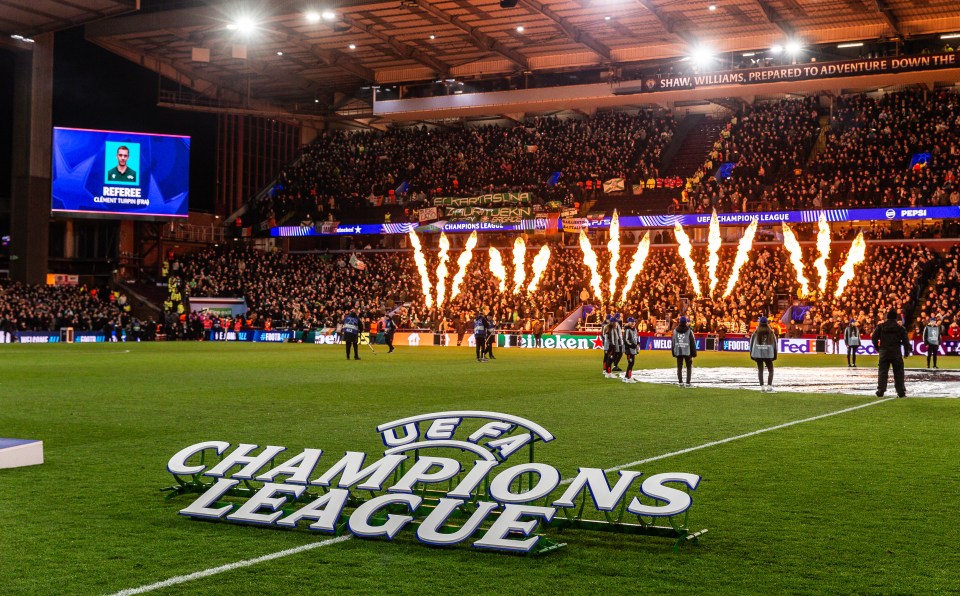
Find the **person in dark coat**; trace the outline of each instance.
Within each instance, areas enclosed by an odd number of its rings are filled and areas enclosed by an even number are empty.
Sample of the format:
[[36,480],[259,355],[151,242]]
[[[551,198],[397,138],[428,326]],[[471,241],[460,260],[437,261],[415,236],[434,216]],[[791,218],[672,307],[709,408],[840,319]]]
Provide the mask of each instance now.
[[347,360],[350,360],[350,351],[352,346],[355,360],[359,360],[358,352],[358,348],[360,325],[360,320],[354,312],[350,312],[345,316],[342,326],[342,334],[345,346]]
[[635,319],[632,317],[628,317],[623,331],[624,351],[627,357],[627,363],[628,367],[625,375],[623,379],[624,383],[636,383],[637,381],[633,376],[633,369],[635,362],[635,358],[638,351],[638,335],[635,324]]
[[394,351],[393,341],[396,330],[396,325],[392,317],[388,314],[384,319],[384,323],[383,328],[386,345],[389,347],[388,354]]
[[899,324],[897,312],[893,309],[887,313],[886,321],[878,325],[872,335],[872,341],[879,354],[879,372],[877,397],[883,397],[887,388],[889,369],[893,367],[895,387],[898,397],[906,397],[903,357],[912,355],[912,348],[905,329]]
[[[674,329],[672,341],[672,349],[673,355],[676,359],[678,383],[679,386],[688,388],[692,387],[691,381],[692,369],[692,359],[696,357],[697,353],[695,336],[692,330],[688,325],[688,320],[684,315],[679,318],[678,326]],[[686,368],[686,383],[684,384],[682,373],[684,365]]]

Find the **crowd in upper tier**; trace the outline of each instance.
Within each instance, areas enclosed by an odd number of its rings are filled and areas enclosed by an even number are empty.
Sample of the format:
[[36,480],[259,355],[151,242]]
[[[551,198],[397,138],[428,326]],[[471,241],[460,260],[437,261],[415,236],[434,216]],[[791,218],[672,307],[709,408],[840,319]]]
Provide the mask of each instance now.
[[609,178],[625,178],[629,184],[657,176],[661,153],[671,140],[675,122],[669,112],[600,112],[588,118],[562,120],[555,117],[533,117],[511,127],[489,125],[448,129],[422,126],[390,129],[384,132],[358,132],[328,131],[304,149],[298,160],[283,170],[271,194],[252,204],[255,219],[265,216],[282,221],[290,213],[317,221],[341,218],[352,209],[384,200],[413,207],[426,206],[434,196],[467,196],[506,191],[529,191],[540,204],[556,201],[570,206],[586,197]]
[[[960,95],[954,92],[913,90],[876,96],[856,95],[837,98],[824,130],[822,146],[814,150],[820,131],[820,109],[815,99],[787,100],[750,107],[731,122],[715,145],[703,169],[703,183],[690,193],[689,210],[716,208],[720,211],[755,211],[892,206],[916,207],[960,204]],[[736,163],[729,178],[708,176],[723,163]]]
[[[504,191],[530,191],[536,205],[577,205],[602,194],[604,180],[623,177],[627,196],[660,176],[677,125],[671,112],[644,111],[636,112],[599,112],[584,118],[533,117],[511,126],[490,125],[454,128],[402,127],[379,132],[328,131],[303,150],[301,157],[282,172],[273,191],[250,205],[254,221],[342,220],[361,207],[393,203],[406,206],[412,218],[414,208],[428,205],[434,196],[465,196]],[[745,106],[726,122],[698,172],[689,172],[692,183],[675,189],[677,210],[731,212],[881,206],[960,205],[960,94],[949,90],[911,90],[893,93],[842,96],[827,105],[818,97],[761,102]],[[625,200],[643,204],[642,194]]]

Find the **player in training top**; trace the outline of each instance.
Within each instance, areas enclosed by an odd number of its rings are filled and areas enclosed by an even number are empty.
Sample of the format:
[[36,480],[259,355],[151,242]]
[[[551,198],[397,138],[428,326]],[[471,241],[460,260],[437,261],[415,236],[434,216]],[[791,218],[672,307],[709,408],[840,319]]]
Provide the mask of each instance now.
[[137,172],[126,165],[129,159],[129,149],[125,146],[120,146],[117,151],[117,166],[107,172],[107,179],[109,182],[128,183],[137,183]]

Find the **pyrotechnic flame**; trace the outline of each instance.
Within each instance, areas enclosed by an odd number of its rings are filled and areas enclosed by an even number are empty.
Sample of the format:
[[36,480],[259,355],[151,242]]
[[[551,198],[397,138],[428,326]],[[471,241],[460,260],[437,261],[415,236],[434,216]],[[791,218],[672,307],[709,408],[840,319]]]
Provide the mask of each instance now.
[[502,292],[505,290],[506,280],[506,272],[500,252],[496,248],[491,246],[489,249],[490,265],[490,271],[499,281],[499,291]]
[[620,254],[620,230],[618,214],[616,208],[613,213],[609,230],[609,240],[607,245],[610,256],[609,270],[610,269],[609,291],[611,299],[615,296],[617,283],[619,275],[617,267]]
[[835,292],[835,297],[840,297],[849,281],[853,280],[854,274],[854,268],[859,264],[863,262],[865,258],[866,245],[861,231],[852,244],[848,253],[844,264],[842,267],[842,274],[838,282],[837,288]]
[[589,268],[591,275],[591,279],[590,283],[596,298],[602,301],[602,294],[601,279],[598,272],[598,261],[597,256],[593,249],[585,232],[582,229],[580,232],[579,243],[584,256],[584,264]]
[[831,231],[824,212],[821,212],[818,224],[819,230],[817,237],[817,246],[819,254],[819,258],[814,262],[814,266],[818,273],[819,279],[818,287],[821,293],[825,293],[829,272],[826,262],[829,257],[831,238]]
[[447,262],[449,258],[448,252],[450,247],[449,241],[442,231],[439,241],[440,252],[439,250],[439,263],[437,269],[437,278],[436,291],[437,295],[436,302],[438,308],[442,306],[444,300],[446,288],[446,278],[448,274]]
[[754,219],[746,230],[744,235],[740,240],[737,252],[729,280],[722,298],[727,298],[732,292],[738,280],[740,271],[743,265],[747,262],[749,253],[753,244],[758,225],[758,221]]
[[421,244],[419,238],[413,230],[410,230],[409,235],[410,242],[414,249],[414,256],[416,265],[421,277],[422,289],[425,300],[425,304],[428,308],[432,307],[433,301],[431,294],[431,285],[426,266],[426,260],[423,254]]
[[708,242],[708,272],[710,281],[709,288],[711,297],[719,281],[717,275],[717,269],[719,262],[719,251],[722,245],[722,238],[720,232],[720,228],[716,210],[714,209],[710,220]]
[[649,253],[650,239],[650,232],[647,231],[638,246],[632,260],[630,268],[627,273],[626,282],[621,295],[621,302],[625,302],[628,294],[633,285],[636,278],[642,270],[646,259]]
[[531,292],[535,291],[540,280],[548,264],[551,254],[548,246],[544,245],[534,258],[532,266],[533,270],[533,276],[527,287],[527,292]]
[[803,296],[809,295],[809,281],[803,273],[802,249],[790,226],[783,221],[782,226],[784,238],[784,244],[790,255],[790,259],[795,269],[798,283],[801,285],[801,291]]
[[698,277],[695,268],[695,264],[691,256],[692,250],[692,246],[686,233],[679,222],[675,222],[675,234],[679,244],[679,255],[683,258],[695,292],[697,297],[701,297],[702,294]]
[[513,277],[514,282],[513,293],[518,293],[522,287],[525,277],[525,271],[524,267],[525,261],[526,247],[525,242],[522,236],[518,236],[515,241],[513,251],[514,276]]
[[477,232],[473,231],[468,239],[463,252],[458,256],[458,271],[454,277],[451,286],[451,294],[450,299],[452,300],[458,296],[460,291],[460,286],[465,276],[467,268],[472,258],[472,252],[477,243]]

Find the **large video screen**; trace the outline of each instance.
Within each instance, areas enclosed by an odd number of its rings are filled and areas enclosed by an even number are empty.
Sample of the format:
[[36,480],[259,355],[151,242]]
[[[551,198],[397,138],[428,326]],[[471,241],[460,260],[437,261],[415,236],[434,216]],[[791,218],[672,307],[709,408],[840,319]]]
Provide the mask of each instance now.
[[188,217],[190,137],[169,135],[65,128],[56,127],[53,134],[52,211],[82,216],[165,218]]

